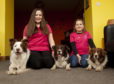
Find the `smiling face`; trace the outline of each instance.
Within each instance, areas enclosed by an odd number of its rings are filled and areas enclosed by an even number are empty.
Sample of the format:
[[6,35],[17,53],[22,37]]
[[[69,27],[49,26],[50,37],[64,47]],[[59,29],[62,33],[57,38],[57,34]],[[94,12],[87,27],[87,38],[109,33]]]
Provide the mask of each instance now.
[[35,17],[35,21],[36,23],[40,23],[42,19],[43,14],[41,10],[37,10],[36,13]]
[[83,31],[84,27],[83,21],[81,20],[77,20],[75,24],[75,28],[76,32],[80,32],[79,33]]

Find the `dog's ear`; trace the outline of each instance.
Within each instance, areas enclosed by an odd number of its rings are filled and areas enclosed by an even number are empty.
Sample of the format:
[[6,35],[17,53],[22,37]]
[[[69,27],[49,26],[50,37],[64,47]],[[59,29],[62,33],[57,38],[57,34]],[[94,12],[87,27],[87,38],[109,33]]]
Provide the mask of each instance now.
[[101,63],[103,63],[104,59],[105,61],[106,51],[101,48],[99,48],[100,53],[98,61]]
[[16,41],[17,40],[11,39],[9,40],[11,49],[12,51],[13,47],[13,46]]
[[20,40],[23,42],[21,43],[27,46],[28,44],[28,39],[27,39]]
[[101,49],[100,48],[100,52],[102,56],[105,56],[107,53],[105,50]]
[[92,56],[95,49],[93,48],[91,48],[90,52],[89,50],[89,55]]
[[22,41],[22,43],[26,43],[27,44],[28,43],[28,39],[24,39],[20,41]]
[[70,48],[66,45],[65,44],[65,49],[69,52],[70,52]]
[[91,48],[90,53],[89,51],[90,59],[93,60],[91,61],[95,63],[95,60],[93,56],[95,49],[96,48]]
[[26,53],[26,50],[28,46],[28,39],[24,39],[23,38],[22,43],[21,45],[23,49]]

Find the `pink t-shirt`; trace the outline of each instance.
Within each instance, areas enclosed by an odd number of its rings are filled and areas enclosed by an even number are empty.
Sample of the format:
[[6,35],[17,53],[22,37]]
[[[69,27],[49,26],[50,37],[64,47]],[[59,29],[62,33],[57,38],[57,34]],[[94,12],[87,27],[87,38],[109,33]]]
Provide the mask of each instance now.
[[[84,54],[88,54],[89,52],[89,48],[88,39],[91,39],[92,38],[89,32],[87,31],[83,32],[82,34],[78,34],[75,32],[71,33],[70,36],[70,42],[75,42],[76,45],[75,46],[77,50],[78,54],[83,55]],[[73,52],[72,53],[73,55]]]
[[[28,46],[30,50],[39,51],[49,51],[49,44],[48,39],[48,35],[44,35],[41,31],[40,27],[38,28],[36,29],[38,29],[38,33],[33,34],[32,37],[28,37],[28,42],[29,40]],[[26,36],[27,26],[26,24],[23,34],[23,36]],[[52,33],[51,27],[47,24],[47,27],[49,31],[49,33]]]

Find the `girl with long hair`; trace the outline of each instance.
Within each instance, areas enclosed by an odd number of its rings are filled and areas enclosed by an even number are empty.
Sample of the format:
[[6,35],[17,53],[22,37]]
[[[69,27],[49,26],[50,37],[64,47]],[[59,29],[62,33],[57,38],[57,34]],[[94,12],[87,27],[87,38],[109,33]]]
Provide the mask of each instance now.
[[31,15],[30,19],[28,23],[25,27],[23,34],[23,39],[28,39],[28,46],[31,51],[31,54],[27,64],[27,67],[35,69],[44,68],[51,68],[54,63],[54,60],[52,56],[51,55],[50,50],[55,44],[53,37],[52,31],[50,26],[47,23],[44,17],[42,9],[37,8],[35,9],[34,9]]

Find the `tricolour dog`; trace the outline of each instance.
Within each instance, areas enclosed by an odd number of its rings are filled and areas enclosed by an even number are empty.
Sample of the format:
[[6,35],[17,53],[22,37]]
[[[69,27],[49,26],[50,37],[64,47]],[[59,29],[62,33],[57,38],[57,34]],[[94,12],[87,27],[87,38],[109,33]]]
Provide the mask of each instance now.
[[88,59],[87,59],[89,66],[88,64],[87,70],[91,70],[93,66],[94,69],[95,67],[95,71],[102,71],[106,64],[108,60],[107,59],[106,51],[102,50],[104,49],[98,48],[92,48],[89,53]]
[[30,49],[29,51],[27,44],[28,44],[28,41],[26,39],[21,41],[15,41],[14,39],[10,39],[11,49],[10,58],[10,62],[9,71],[6,73],[11,74],[18,74],[26,71],[29,69],[26,69],[26,65],[29,58],[30,53]]
[[55,62],[55,63],[51,69],[51,70],[55,70],[57,67],[60,68],[65,68],[66,70],[70,70],[71,69],[70,66],[70,62],[69,55],[70,57],[69,52],[70,51],[68,47],[69,46],[63,45],[56,45],[54,46],[53,47],[54,53],[54,57],[53,55]]

